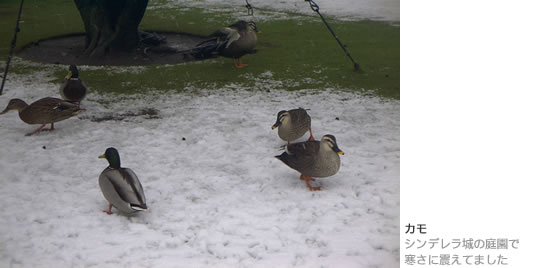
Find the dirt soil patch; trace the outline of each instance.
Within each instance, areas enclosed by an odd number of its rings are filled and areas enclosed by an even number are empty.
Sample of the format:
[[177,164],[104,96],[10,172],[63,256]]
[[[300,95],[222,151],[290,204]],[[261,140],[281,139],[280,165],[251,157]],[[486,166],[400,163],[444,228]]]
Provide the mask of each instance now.
[[166,37],[166,42],[158,46],[149,48],[141,47],[129,52],[125,52],[111,53],[100,58],[91,58],[82,55],[84,51],[85,39],[84,34],[80,34],[70,35],[35,41],[22,48],[17,54],[20,57],[34,61],[47,63],[69,65],[67,64],[86,65],[104,65],[127,66],[135,66],[155,64],[174,64],[196,60],[192,57],[187,56],[182,52],[190,49],[198,43],[206,39],[204,37],[183,33],[172,33],[164,32],[156,34]]

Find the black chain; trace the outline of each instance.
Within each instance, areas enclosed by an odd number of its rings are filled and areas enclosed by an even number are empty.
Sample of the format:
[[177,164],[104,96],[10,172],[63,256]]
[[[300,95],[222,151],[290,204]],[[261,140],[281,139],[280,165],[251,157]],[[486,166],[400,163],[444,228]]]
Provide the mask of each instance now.
[[10,63],[13,56],[13,52],[16,46],[17,33],[20,31],[19,24],[21,16],[22,9],[24,0],[21,0],[20,6],[17,19],[16,26],[13,39],[12,40],[9,54],[8,59],[6,63],[6,67],[5,69],[3,78],[2,83],[0,87],[0,95],[2,95],[4,86],[5,84]]
[[305,1],[309,2],[311,8],[314,12],[319,13],[319,10],[320,8],[315,2],[308,0]]
[[328,29],[337,41],[351,61],[353,62],[355,71],[359,71],[360,67],[358,63],[353,59],[351,55],[347,49],[346,45],[342,43],[340,39],[338,37],[325,19],[319,11],[320,7],[312,0],[306,0],[304,1],[309,2],[311,9],[318,14]]
[[249,0],[244,0],[246,1],[246,5],[245,6],[247,9],[247,14],[251,16],[255,15],[254,14],[254,10],[252,6],[248,1]]

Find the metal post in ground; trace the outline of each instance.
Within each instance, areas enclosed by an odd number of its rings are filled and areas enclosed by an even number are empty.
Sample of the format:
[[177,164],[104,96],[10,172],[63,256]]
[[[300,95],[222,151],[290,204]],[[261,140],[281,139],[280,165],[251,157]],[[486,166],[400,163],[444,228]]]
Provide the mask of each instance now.
[[14,35],[11,43],[10,50],[3,77],[1,86],[0,87],[0,95],[2,95],[5,83],[7,76],[10,63],[13,56],[13,52],[16,46],[16,41],[18,32],[20,31],[19,24],[21,16],[24,0],[21,0],[20,6],[19,8],[17,20]]

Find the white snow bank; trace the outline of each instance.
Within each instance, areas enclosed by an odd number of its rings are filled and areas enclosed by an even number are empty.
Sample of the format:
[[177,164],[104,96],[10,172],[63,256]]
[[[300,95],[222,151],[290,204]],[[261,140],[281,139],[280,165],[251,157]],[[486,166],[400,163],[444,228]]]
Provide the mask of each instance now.
[[[396,22],[400,20],[400,0],[340,0],[336,1],[332,0],[317,0],[313,1],[319,5],[321,14],[344,20],[359,20],[366,19],[390,21]],[[255,8],[260,8],[253,15],[263,18],[262,9],[315,15],[308,2],[301,0],[280,0],[276,1],[270,0],[249,0],[248,2]],[[189,0],[174,0],[169,5],[185,7],[194,7],[231,10],[235,11],[236,15],[246,14],[246,0],[205,0],[201,1]]]
[[[289,92],[280,90],[262,91],[246,91],[235,85],[230,88],[188,89],[186,93],[135,95],[125,98],[92,94],[82,103],[87,111],[74,118],[56,124],[57,130],[28,137],[23,135],[36,127],[24,124],[13,111],[0,117],[0,180],[2,184],[0,188],[0,267],[319,267],[398,267],[399,256],[399,102],[334,90]],[[313,121],[313,134],[317,139],[328,133],[335,135],[339,146],[345,153],[339,173],[332,177],[320,179],[323,191],[311,193],[299,179],[299,174],[274,158],[283,142],[271,128],[278,111],[296,107],[308,108]],[[98,176],[108,162],[97,158],[110,145],[119,149],[123,166],[132,168],[141,179],[150,209],[134,217],[126,217],[116,213],[110,216],[102,212],[107,206],[98,186]],[[5,93],[0,99],[0,109],[4,108],[9,99],[18,97],[30,102],[46,96],[57,96],[57,85],[45,81],[53,79],[48,72],[40,72],[31,77],[10,74]],[[92,121],[110,116],[128,117],[123,120]],[[133,116],[147,109],[159,114]]]

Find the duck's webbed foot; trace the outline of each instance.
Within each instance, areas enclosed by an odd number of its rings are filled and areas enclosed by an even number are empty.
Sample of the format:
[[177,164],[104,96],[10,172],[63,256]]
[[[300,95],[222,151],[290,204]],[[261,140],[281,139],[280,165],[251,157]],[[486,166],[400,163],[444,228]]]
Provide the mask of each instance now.
[[320,191],[321,189],[319,185],[319,187],[315,187],[310,184],[310,181],[315,181],[315,179],[310,176],[306,176],[302,175],[301,174],[300,179],[305,181],[306,185],[310,191]]

